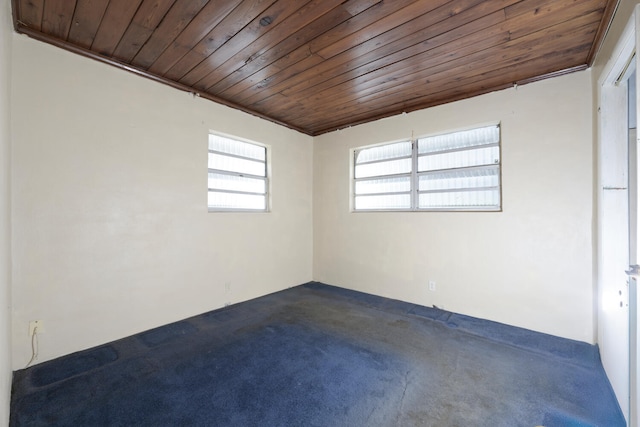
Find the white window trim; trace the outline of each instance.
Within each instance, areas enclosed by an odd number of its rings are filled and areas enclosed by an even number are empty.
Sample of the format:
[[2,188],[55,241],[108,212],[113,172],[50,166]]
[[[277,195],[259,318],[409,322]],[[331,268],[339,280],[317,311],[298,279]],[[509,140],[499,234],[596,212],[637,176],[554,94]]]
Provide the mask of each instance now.
[[[208,168],[208,173],[217,173],[265,180],[265,193],[257,193],[231,190],[215,189],[216,192],[236,194],[244,194],[265,195],[265,209],[260,209],[212,207],[207,204],[208,213],[231,213],[235,212],[244,213],[269,213],[271,205],[271,194],[270,181],[271,169],[270,165],[271,151],[269,146],[261,143],[232,135],[214,131],[209,131],[207,135],[207,153],[216,153],[225,156],[263,163],[262,161],[242,156],[220,152],[208,148],[208,139],[210,134],[244,143],[254,145],[265,149],[265,175],[263,176],[241,173],[232,172],[223,170]],[[214,189],[207,186],[209,192]]]
[[[399,213],[414,212],[499,212],[503,212],[502,171],[502,126],[500,122],[491,122],[483,124],[459,129],[412,137],[408,139],[402,139],[365,146],[356,147],[350,150],[350,201],[349,205],[351,213],[401,212]],[[499,153],[498,172],[499,207],[490,206],[484,207],[473,206],[469,207],[418,208],[419,194],[429,191],[419,191],[419,177],[426,174],[442,172],[442,170],[436,171],[418,172],[418,140],[425,138],[482,128],[492,126],[497,126],[500,137],[497,143],[484,145],[483,147],[498,146]],[[411,172],[394,175],[384,175],[360,178],[355,177],[356,158],[359,151],[366,149],[389,145],[403,142],[411,142],[412,146],[411,163]],[[357,181],[370,179],[399,177],[401,176],[410,176],[410,192],[393,192],[388,194],[410,194],[410,208],[356,209],[355,204],[356,195],[354,186]],[[486,168],[488,165],[465,167],[450,169],[455,170],[481,168]],[[394,160],[409,157],[392,158]],[[464,151],[472,148],[459,150]]]

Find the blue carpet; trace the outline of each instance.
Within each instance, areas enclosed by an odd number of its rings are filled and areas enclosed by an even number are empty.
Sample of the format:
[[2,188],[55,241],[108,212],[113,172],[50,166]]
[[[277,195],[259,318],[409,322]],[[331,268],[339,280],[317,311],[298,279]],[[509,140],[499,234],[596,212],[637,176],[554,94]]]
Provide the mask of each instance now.
[[597,426],[615,427],[626,425],[599,360],[598,347],[509,326],[312,282],[298,287],[208,313],[15,372],[11,406],[10,426],[461,426],[548,427]]

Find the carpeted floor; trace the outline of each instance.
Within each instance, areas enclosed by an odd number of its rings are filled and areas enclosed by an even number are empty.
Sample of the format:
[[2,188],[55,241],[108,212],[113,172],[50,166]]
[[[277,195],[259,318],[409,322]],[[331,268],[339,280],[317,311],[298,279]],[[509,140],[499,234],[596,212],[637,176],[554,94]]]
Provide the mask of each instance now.
[[535,427],[622,426],[626,425],[601,364],[597,347],[487,321],[320,284],[308,284],[195,317],[104,345],[14,372],[10,426],[474,426]]

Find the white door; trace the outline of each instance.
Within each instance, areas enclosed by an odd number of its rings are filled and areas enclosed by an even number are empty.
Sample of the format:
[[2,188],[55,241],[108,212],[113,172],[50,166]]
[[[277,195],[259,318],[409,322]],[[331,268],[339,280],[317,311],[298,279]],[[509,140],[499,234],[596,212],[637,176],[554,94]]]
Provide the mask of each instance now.
[[637,141],[634,129],[637,122],[637,95],[634,89],[637,85],[636,64],[637,58],[634,54],[638,43],[636,37],[637,19],[640,14],[637,8],[623,34],[611,60],[605,67],[604,79],[599,82],[598,197],[598,340],[603,364],[629,426],[637,426],[637,333],[634,304],[630,300],[630,293],[635,295],[633,285],[640,279],[634,270],[629,272],[629,266],[639,263],[637,245],[638,228]]

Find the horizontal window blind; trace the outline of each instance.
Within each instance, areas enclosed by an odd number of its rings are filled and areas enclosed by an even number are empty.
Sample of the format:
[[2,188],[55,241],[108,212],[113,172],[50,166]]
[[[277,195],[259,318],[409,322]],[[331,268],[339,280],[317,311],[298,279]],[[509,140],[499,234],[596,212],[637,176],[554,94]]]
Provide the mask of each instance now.
[[354,155],[354,174],[355,180],[354,187],[355,191],[354,206],[356,210],[409,209],[411,204],[412,141],[403,141],[396,143],[357,150]]
[[469,130],[419,138],[412,140],[356,149],[354,154],[353,209],[357,210],[501,210],[501,191],[500,128],[498,124]]
[[267,211],[267,194],[268,188],[266,147],[210,133],[209,138],[208,165],[208,210]]

